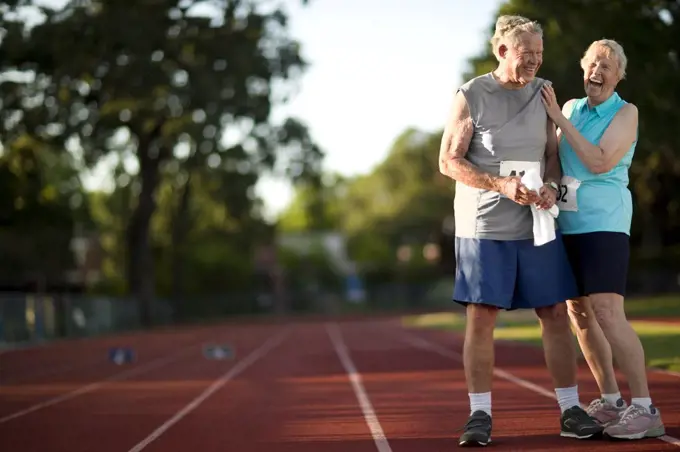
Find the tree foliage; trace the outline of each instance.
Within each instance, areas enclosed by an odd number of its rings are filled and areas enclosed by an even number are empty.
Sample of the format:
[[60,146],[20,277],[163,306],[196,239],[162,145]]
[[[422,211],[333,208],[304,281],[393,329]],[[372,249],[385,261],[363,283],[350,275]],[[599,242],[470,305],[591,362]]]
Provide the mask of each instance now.
[[3,257],[0,267],[0,285],[13,289],[22,288],[41,291],[54,286],[64,287],[63,272],[75,268],[71,248],[71,238],[78,221],[82,224],[89,223],[89,213],[83,190],[69,156],[42,149],[28,139],[22,139],[5,148],[0,160],[0,189],[2,193],[0,204],[0,252]]
[[[154,296],[154,243],[150,233],[159,188],[165,176],[175,173],[176,207],[174,217],[175,239],[182,241],[189,226],[182,221],[191,198],[190,182],[194,177],[209,178],[220,187],[208,191],[225,200],[231,217],[242,218],[249,214],[251,201],[245,196],[261,172],[286,162],[284,172],[294,179],[303,178],[316,168],[323,154],[310,140],[303,123],[291,119],[278,126],[270,122],[271,109],[291,96],[299,75],[306,67],[297,42],[288,34],[286,11],[243,0],[202,1],[192,0],[121,1],[70,0],[59,11],[43,6],[41,1],[8,1],[0,10],[0,25],[5,31],[0,49],[0,123],[3,146],[8,147],[27,136],[41,147],[81,154],[83,163],[91,168],[112,152],[135,164],[134,174],[122,174],[131,194],[125,201],[125,254],[127,288],[141,300],[143,320],[148,323],[149,305]],[[27,9],[43,18],[31,26],[24,20]]]
[[[396,249],[402,245],[412,246],[415,251],[412,263],[422,262],[422,247],[429,243],[442,241],[442,226],[445,218],[452,212],[453,184],[438,172],[438,152],[441,133],[431,133],[409,128],[396,138],[385,160],[370,173],[352,178],[343,178],[334,184],[330,184],[321,192],[326,206],[321,224],[325,230],[335,230],[345,233],[349,240],[349,256],[364,269],[378,269],[393,268],[396,264]],[[312,230],[310,217],[305,206],[312,204],[317,194],[310,190],[299,190],[289,208],[281,217],[280,224],[289,230]]]

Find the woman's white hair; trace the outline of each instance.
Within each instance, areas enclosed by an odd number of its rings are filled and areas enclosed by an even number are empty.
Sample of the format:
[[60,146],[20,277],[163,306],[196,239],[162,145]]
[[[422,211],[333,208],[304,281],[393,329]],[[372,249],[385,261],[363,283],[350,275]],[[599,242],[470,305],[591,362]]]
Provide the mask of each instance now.
[[539,23],[522,16],[516,15],[502,15],[497,20],[494,34],[490,41],[495,56],[499,59],[498,48],[502,41],[509,41],[510,44],[515,45],[518,43],[520,35],[526,32],[543,36],[543,30]]
[[588,63],[588,56],[593,50],[603,48],[609,57],[613,57],[617,62],[620,80],[621,79],[625,78],[627,65],[627,58],[623,48],[619,43],[614,40],[608,39],[602,39],[593,42],[586,50],[580,62],[583,70]]

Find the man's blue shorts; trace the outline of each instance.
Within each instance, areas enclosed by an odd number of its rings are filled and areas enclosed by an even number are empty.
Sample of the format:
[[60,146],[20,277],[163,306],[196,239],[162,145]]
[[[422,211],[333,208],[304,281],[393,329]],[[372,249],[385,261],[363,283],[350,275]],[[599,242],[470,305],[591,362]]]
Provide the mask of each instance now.
[[453,300],[463,305],[471,303],[489,305],[508,310],[521,309],[534,309],[553,305],[579,296],[579,292],[564,246],[561,234],[556,230],[557,239],[540,246],[535,246],[533,239],[509,241],[502,241],[486,239],[455,238],[456,273]]

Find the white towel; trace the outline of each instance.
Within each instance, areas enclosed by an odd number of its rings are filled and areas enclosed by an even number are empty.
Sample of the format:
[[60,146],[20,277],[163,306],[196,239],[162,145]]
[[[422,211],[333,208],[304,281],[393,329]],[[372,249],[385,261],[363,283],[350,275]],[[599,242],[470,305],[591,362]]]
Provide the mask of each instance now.
[[[535,246],[540,246],[556,239],[554,219],[559,215],[559,209],[555,204],[548,210],[539,210],[536,205],[531,205],[533,220],[533,228],[534,242]],[[542,179],[539,173],[534,169],[528,169],[522,177],[521,181],[525,186],[531,190],[538,192],[543,185]]]

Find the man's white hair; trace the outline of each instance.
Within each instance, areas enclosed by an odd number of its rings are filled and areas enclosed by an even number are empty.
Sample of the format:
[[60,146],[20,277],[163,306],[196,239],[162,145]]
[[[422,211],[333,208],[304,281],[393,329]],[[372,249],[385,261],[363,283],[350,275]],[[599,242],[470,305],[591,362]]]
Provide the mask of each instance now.
[[627,65],[627,58],[623,48],[619,43],[614,40],[608,39],[602,39],[593,42],[586,50],[581,60],[581,66],[583,70],[588,63],[588,55],[595,49],[603,48],[608,56],[615,59],[617,63],[620,79],[625,78]]
[[502,15],[497,20],[494,34],[490,41],[492,46],[493,52],[497,59],[500,58],[498,52],[498,47],[502,41],[508,42],[512,45],[516,45],[521,34],[526,32],[543,36],[543,31],[540,24],[525,17],[517,15]]

